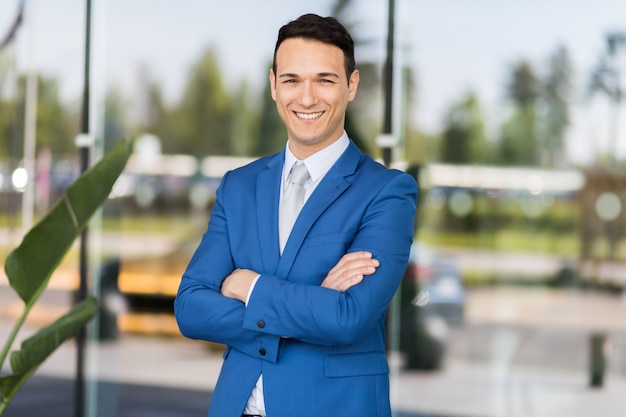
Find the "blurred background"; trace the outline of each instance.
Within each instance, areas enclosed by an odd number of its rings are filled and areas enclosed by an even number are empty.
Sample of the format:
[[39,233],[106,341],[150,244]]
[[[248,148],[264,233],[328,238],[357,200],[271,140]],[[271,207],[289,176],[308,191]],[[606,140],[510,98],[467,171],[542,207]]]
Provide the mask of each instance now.
[[[409,267],[389,313],[392,405],[398,416],[622,416],[625,409],[620,397],[626,387],[626,116],[623,104],[626,81],[626,6],[619,0],[527,2],[424,0],[222,1],[93,1],[89,20],[85,0],[25,1],[0,1],[0,251],[3,259],[80,173],[80,146],[87,137],[91,159],[97,160],[123,138],[136,138],[134,154],[109,199],[90,227],[89,290],[103,299],[103,311],[90,330],[86,370],[90,387],[86,410],[89,415],[131,415],[117,391],[100,381],[201,391],[198,416],[205,412],[219,367],[221,347],[185,340],[178,333],[170,306],[185,267],[207,225],[216,188],[224,172],[282,148],[287,136],[269,93],[268,76],[278,27],[306,12],[336,16],[353,34],[362,83],[349,111],[346,130],[363,151],[384,162],[381,134],[393,136],[389,163],[414,175],[420,186],[416,234]],[[80,282],[78,245],[54,274],[48,290],[28,321],[34,327],[50,322],[71,303]],[[67,381],[73,377],[75,346],[68,343],[37,374]],[[0,277],[0,321],[3,335],[22,307],[4,276]],[[384,73],[390,27],[394,34],[392,85],[386,85]],[[28,400],[22,396],[13,408],[18,416]],[[89,79],[88,107],[85,111],[85,74]],[[392,103],[391,120],[385,120],[385,108]],[[390,26],[390,3],[396,8]]]

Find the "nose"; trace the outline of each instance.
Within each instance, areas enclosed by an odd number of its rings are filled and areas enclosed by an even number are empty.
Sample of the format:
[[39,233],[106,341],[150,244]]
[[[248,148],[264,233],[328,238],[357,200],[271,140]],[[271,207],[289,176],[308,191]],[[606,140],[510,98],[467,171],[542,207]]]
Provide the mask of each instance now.
[[301,89],[299,99],[300,104],[307,107],[314,105],[316,101],[316,96],[315,89],[313,83],[309,82],[304,82]]

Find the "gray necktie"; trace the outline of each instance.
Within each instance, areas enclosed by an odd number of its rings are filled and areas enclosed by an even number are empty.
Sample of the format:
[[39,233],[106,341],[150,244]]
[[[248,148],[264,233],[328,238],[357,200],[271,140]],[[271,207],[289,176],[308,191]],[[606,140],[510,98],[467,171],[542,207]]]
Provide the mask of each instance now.
[[298,216],[304,201],[305,191],[304,184],[310,177],[309,173],[304,164],[297,161],[292,168],[291,172],[287,180],[287,186],[286,186],[281,200],[279,214],[279,234],[281,253],[286,243],[292,228]]

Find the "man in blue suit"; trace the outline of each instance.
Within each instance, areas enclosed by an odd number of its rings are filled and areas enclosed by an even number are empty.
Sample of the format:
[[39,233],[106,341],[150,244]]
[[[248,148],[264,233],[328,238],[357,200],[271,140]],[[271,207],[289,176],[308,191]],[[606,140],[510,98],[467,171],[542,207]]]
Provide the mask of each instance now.
[[[412,241],[417,192],[415,180],[406,173],[387,169],[358,150],[344,131],[346,105],[355,98],[360,76],[355,67],[353,41],[346,29],[333,18],[305,15],[280,28],[270,77],[272,96],[289,135],[283,151],[227,173],[220,184],[208,228],[181,281],[175,304],[175,313],[181,332],[187,337],[226,344],[223,365],[211,402],[209,417],[267,416],[272,417],[390,417],[388,365],[385,353],[385,312],[404,274]],[[305,201],[292,227],[287,221],[292,187],[298,187]],[[305,173],[302,180],[296,180],[296,171]]]

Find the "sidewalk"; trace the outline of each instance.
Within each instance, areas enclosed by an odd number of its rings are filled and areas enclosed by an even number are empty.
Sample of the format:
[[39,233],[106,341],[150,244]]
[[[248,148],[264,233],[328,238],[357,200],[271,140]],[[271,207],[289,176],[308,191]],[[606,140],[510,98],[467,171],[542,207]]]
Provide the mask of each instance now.
[[[211,393],[204,391],[188,390],[112,382],[99,382],[96,391],[100,400],[94,408],[96,417],[195,417],[205,416]],[[69,417],[75,415],[74,392],[75,388],[73,379],[42,376],[34,376],[23,387],[16,396],[5,413],[5,417]]]

